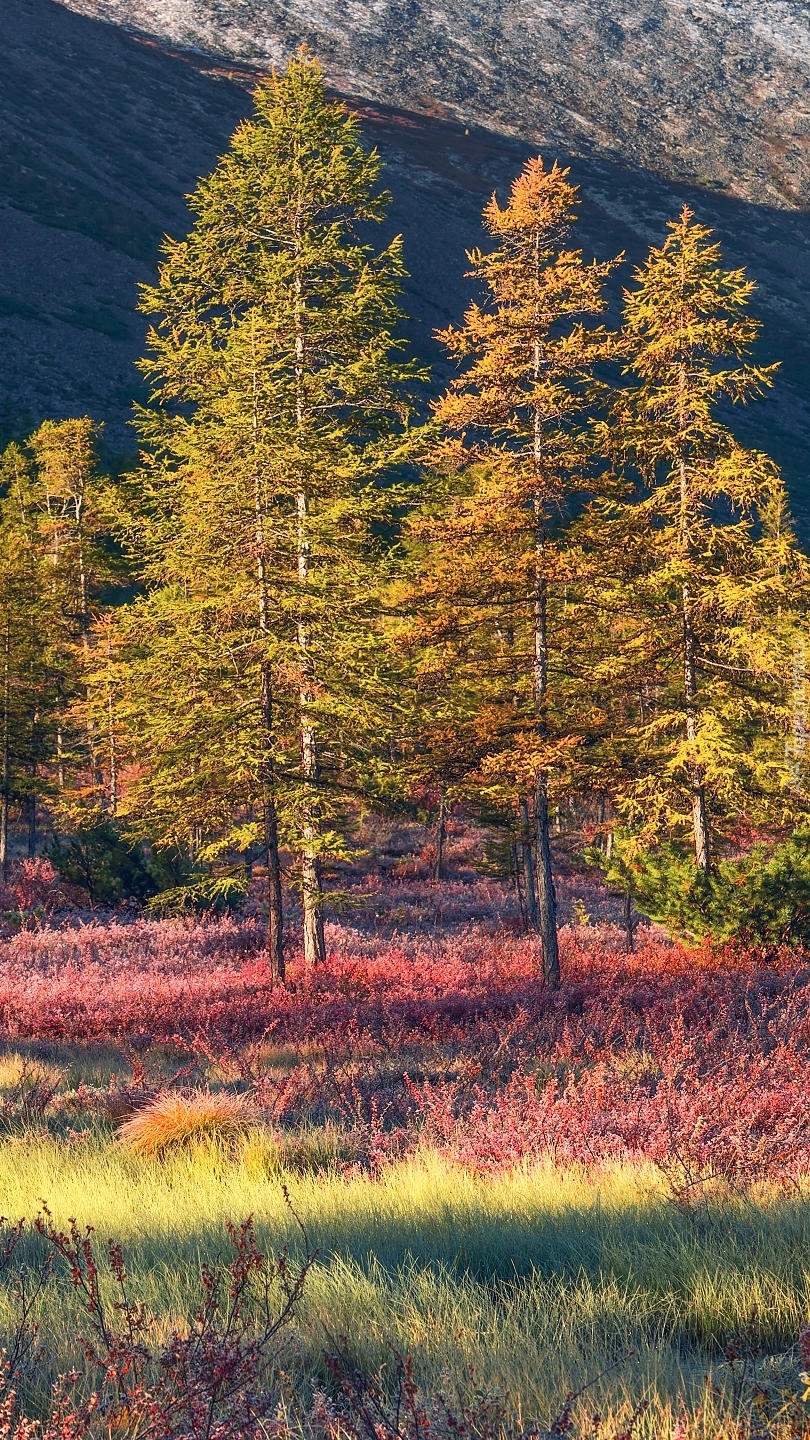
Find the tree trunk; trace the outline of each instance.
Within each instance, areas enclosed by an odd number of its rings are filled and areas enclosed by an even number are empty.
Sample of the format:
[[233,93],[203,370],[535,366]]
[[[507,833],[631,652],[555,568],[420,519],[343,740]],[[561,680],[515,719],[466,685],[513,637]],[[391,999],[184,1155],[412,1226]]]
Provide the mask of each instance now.
[[[305,964],[312,965],[326,960],[322,907],[322,885],[321,866],[316,844],[318,836],[318,810],[315,792],[319,776],[316,734],[310,711],[312,700],[312,660],[307,627],[302,613],[299,618],[297,640],[302,683],[300,693],[300,732],[302,771],[306,791],[302,829],[301,873]],[[306,364],[305,323],[305,301],[300,270],[295,275],[295,346],[296,424],[299,435],[303,435],[305,423],[305,368]],[[309,579],[309,545],[307,533],[308,495],[303,485],[297,496],[297,553],[298,575],[302,595]],[[296,258],[300,258],[301,248],[298,241]]]
[[283,941],[283,903],[276,808],[271,794],[268,792],[263,806],[267,872],[268,928],[266,947],[272,976],[283,982],[286,975]]
[[56,700],[56,742],[57,776],[58,787],[60,792],[65,791],[64,735],[63,719],[64,711],[64,705],[61,690],[58,690]]
[[0,874],[4,883],[9,879],[9,848],[8,843],[10,792],[10,618],[7,611],[4,633],[3,711],[2,762],[2,793],[0,797]]
[[535,799],[536,811],[536,868],[538,888],[539,925],[543,960],[543,974],[547,984],[556,988],[560,982],[560,967],[556,916],[557,908],[553,875],[549,823],[549,812],[545,774],[538,776]]
[[[541,739],[545,738],[547,729],[548,658],[547,609],[547,590],[543,567],[546,531],[541,487],[544,469],[543,411],[538,403],[533,412],[533,455],[536,485],[532,499],[535,522],[534,617],[534,660],[533,669],[534,695],[538,734]],[[544,979],[548,985],[556,987],[560,981],[560,971],[556,915],[556,896],[554,888],[549,825],[548,778],[545,770],[537,774],[535,790],[535,861],[538,905]],[[540,314],[536,312],[536,328],[534,338],[533,373],[536,384],[541,378]],[[538,287],[540,278],[540,230],[535,235],[535,274]]]
[[117,814],[118,788],[117,750],[114,723],[114,714],[112,692],[111,688],[108,693],[108,734],[109,756],[109,808],[111,816],[115,818]]
[[306,826],[304,832],[305,845],[302,855],[301,866],[304,933],[304,962],[309,967],[323,962],[326,956],[323,918],[321,906],[322,900],[322,880],[320,862],[312,847],[305,842],[316,835],[314,827]]
[[[325,960],[325,942],[322,909],[322,878],[320,861],[317,851],[317,810],[311,792],[306,801],[302,829],[301,873],[304,937],[304,958],[307,965],[318,964]],[[303,776],[308,787],[315,787],[318,779],[317,754],[314,729],[306,718],[307,697],[302,697],[301,743]]]
[[435,883],[439,883],[443,878],[443,865],[446,825],[446,802],[444,790],[441,792],[436,839],[436,849],[433,878]]
[[525,932],[527,928],[527,918],[523,887],[521,883],[521,863],[522,847],[519,842],[513,841],[510,846],[511,877],[514,881],[516,897],[520,916],[521,930]]
[[[260,775],[262,813],[266,860],[268,917],[266,948],[271,977],[283,982],[285,977],[283,898],[279,849],[278,820],[275,799],[275,775],[272,745],[273,735],[273,677],[267,653],[262,653],[260,661],[260,719],[262,734],[262,755]],[[268,600],[263,495],[259,454],[259,415],[255,399],[256,388],[254,384],[253,430],[257,467],[254,477],[255,534],[257,551],[258,617],[260,635],[265,643],[269,632],[269,605]]]
[[264,733],[263,798],[262,804],[267,868],[268,928],[266,945],[271,975],[283,982],[286,974],[283,941],[283,902],[279,848],[277,815],[273,790],[273,771],[271,750],[272,724],[272,685],[269,665],[265,660],[261,667],[261,708]]
[[519,803],[521,834],[520,848],[522,861],[527,922],[529,927],[536,932],[540,930],[540,920],[535,879],[534,848],[531,830],[528,803],[524,797]]
[[[697,688],[696,643],[691,621],[689,588],[683,586],[683,629],[684,679],[686,710],[686,732],[689,745],[695,745],[697,738],[697,719],[696,710]],[[694,847],[696,866],[708,873],[711,864],[710,853],[708,814],[702,767],[690,760],[689,769]]]
[[[260,778],[262,793],[261,803],[266,857],[268,916],[266,947],[271,976],[283,982],[285,978],[283,895],[282,891],[272,743],[273,735],[273,689],[271,666],[266,654],[262,654],[260,662],[260,718],[262,733],[262,756]],[[260,479],[258,470],[254,480],[254,502],[257,552],[258,618],[260,635],[264,641],[269,633],[269,617],[264,519]],[[258,416],[254,405],[254,441],[258,454]]]
[[[690,747],[694,747],[697,740],[697,647],[693,625],[691,594],[688,582],[682,585],[682,622],[686,735]],[[694,759],[690,759],[688,770],[691,795],[692,824],[696,866],[708,873],[711,867],[709,823],[703,769]],[[679,460],[681,513],[680,517],[681,549],[683,559],[688,561],[690,554],[688,474],[686,462],[683,457]]]
[[[306,790],[302,828],[301,873],[305,964],[312,965],[325,961],[325,944],[322,909],[322,881],[320,860],[317,852],[318,812],[315,790],[319,779],[319,771],[315,728],[310,715],[312,668],[307,627],[302,617],[298,626],[298,649],[302,680],[300,695],[300,729],[302,772]],[[306,536],[307,499],[304,493],[298,495],[298,575],[303,588],[309,575],[309,551]]]
[[[535,792],[535,861],[539,918],[544,978],[549,986],[559,986],[560,970],[556,915],[556,895],[554,887],[550,835],[547,773],[541,770],[537,777]],[[538,551],[535,590],[534,623],[534,676],[535,704],[538,717],[538,732],[542,738],[547,730],[545,716],[548,685],[548,655],[546,590],[545,581],[540,572],[540,551],[542,547],[542,533],[538,525]]]
[[623,904],[623,917],[626,936],[627,948],[630,952],[634,951],[634,936],[635,928],[632,913],[632,896],[629,890],[625,892]]

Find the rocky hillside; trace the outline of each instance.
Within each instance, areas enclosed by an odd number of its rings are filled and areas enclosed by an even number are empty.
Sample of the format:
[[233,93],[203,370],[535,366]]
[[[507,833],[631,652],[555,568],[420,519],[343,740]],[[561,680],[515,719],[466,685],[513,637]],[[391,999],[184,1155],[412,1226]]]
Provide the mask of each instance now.
[[674,176],[721,187],[753,200],[792,204],[810,201],[810,11],[806,0],[446,0],[440,5],[427,0],[64,0],[76,10],[148,32],[176,44],[263,63],[281,60],[304,39],[323,57],[334,84],[350,93],[490,128],[585,155],[603,155]]
[[[183,197],[222,151],[236,122],[249,109],[249,76],[76,13],[53,0],[0,0],[0,429],[18,433],[44,416],[90,413],[105,421],[112,449],[132,449],[127,419],[139,382],[134,362],[142,348],[144,325],[135,310],[137,282],[153,276],[161,234],[182,235],[189,221]],[[755,305],[765,321],[761,357],[785,362],[769,399],[735,416],[741,435],[766,447],[784,466],[800,513],[810,534],[810,406],[810,214],[663,179],[649,170],[590,154],[570,161],[583,200],[577,238],[587,253],[604,257],[625,250],[628,260],[623,280],[686,199],[719,232],[729,261],[746,264],[760,286]],[[402,231],[411,275],[405,299],[413,345],[432,362],[437,386],[445,373],[442,353],[431,337],[435,327],[459,318],[470,294],[464,249],[481,242],[480,209],[494,188],[503,194],[529,151],[527,143],[486,130],[377,104],[357,104],[367,135],[384,156],[386,183],[395,196],[387,232]],[[546,150],[566,158],[561,145]]]

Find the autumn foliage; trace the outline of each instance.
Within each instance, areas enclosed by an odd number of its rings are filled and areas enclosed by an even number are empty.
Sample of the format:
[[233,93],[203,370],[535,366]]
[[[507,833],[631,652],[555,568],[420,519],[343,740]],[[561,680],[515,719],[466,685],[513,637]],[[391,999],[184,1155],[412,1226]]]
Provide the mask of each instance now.
[[[623,933],[608,926],[567,927],[560,933],[566,978],[556,992],[544,985],[538,940],[472,923],[443,940],[404,934],[392,942],[332,926],[328,960],[314,971],[296,960],[286,988],[273,982],[256,922],[155,922],[19,935],[9,943],[0,981],[0,1019],[6,1039],[121,1043],[147,1055],[154,1043],[172,1044],[182,1076],[175,1090],[146,1091],[120,1134],[134,1149],[151,1154],[189,1138],[237,1139],[252,1122],[282,1133],[303,1123],[335,1122],[347,1132],[352,1160],[376,1166],[425,1143],[478,1170],[543,1160],[589,1164],[626,1160],[654,1163],[674,1192],[686,1198],[719,1183],[742,1188],[766,1179],[786,1184],[805,1173],[810,1155],[810,972],[802,955],[788,950],[759,955],[728,947],[687,950],[644,930],[634,954],[625,953]],[[230,1077],[236,1091],[213,1094],[193,1082],[194,1057]],[[115,1115],[117,1100],[86,1094],[83,1101]]]

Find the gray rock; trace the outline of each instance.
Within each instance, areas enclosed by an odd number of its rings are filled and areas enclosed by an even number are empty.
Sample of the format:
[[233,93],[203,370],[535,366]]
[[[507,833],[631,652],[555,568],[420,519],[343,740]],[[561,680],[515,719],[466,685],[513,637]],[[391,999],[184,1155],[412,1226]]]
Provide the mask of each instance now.
[[304,40],[322,56],[332,83],[346,93],[457,119],[581,155],[603,155],[679,178],[712,184],[751,200],[801,206],[810,200],[810,16],[806,0],[62,0],[77,11],[147,32],[176,44],[261,63],[280,62]]

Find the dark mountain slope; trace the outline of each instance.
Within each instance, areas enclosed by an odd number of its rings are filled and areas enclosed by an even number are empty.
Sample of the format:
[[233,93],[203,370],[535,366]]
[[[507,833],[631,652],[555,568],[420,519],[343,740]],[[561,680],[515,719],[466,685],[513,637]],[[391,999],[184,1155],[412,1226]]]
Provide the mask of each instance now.
[[209,167],[246,106],[245,91],[229,83],[201,79],[195,70],[136,42],[110,26],[84,20],[49,0],[0,0],[0,323],[3,338],[0,404],[11,419],[87,409],[110,418],[119,444],[136,377],[131,364],[141,345],[143,324],[133,316],[137,280],[150,276],[163,231],[182,232],[188,221],[183,196],[200,172]]
[[[249,102],[243,76],[228,77],[211,61],[169,52],[110,25],[75,14],[50,0],[0,0],[0,406],[7,431],[49,416],[89,412],[107,421],[111,445],[132,448],[126,418],[139,380],[132,364],[142,347],[144,323],[134,310],[137,282],[153,274],[160,233],[181,234],[189,223],[182,197],[213,163]],[[664,181],[648,172],[593,158],[571,162],[584,199],[577,238],[587,252],[605,256],[623,249],[633,261],[663,236],[666,219],[687,199],[720,234],[729,260],[746,264],[761,286],[756,307],[766,321],[761,356],[785,361],[774,395],[737,419],[742,434],[767,448],[784,464],[798,506],[810,527],[810,486],[806,479],[810,431],[810,216]],[[369,105],[360,108],[366,131],[386,159],[386,182],[395,196],[389,228],[403,231],[411,274],[406,300],[413,343],[436,363],[440,381],[444,362],[430,335],[434,327],[459,317],[471,290],[463,276],[465,247],[481,242],[480,208],[494,187],[503,193],[529,151],[522,142],[454,123]]]

